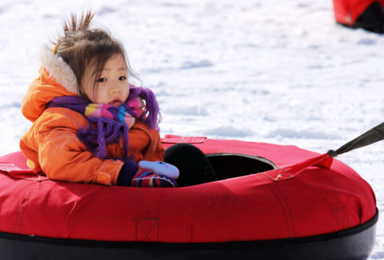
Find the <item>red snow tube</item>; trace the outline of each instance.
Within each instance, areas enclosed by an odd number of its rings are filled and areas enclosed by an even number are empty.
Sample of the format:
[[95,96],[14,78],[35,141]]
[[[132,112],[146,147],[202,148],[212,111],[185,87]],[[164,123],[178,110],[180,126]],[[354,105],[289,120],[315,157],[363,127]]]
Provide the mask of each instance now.
[[[192,142],[207,155],[220,179],[214,182],[182,188],[144,188],[92,185],[52,181],[41,176],[34,176],[26,166],[26,159],[20,151],[0,157],[0,259],[126,259],[205,259],[216,257],[223,259],[343,259],[366,259],[372,251],[375,238],[375,224],[378,218],[375,196],[369,184],[348,166],[326,154],[322,155],[295,147],[270,144],[229,140],[213,140],[201,138]],[[166,139],[165,149],[174,143],[190,140],[180,137]]]
[[383,8],[384,4],[384,0],[333,0],[335,18],[337,23],[353,28],[362,28],[371,31],[379,33],[384,33],[384,13]]

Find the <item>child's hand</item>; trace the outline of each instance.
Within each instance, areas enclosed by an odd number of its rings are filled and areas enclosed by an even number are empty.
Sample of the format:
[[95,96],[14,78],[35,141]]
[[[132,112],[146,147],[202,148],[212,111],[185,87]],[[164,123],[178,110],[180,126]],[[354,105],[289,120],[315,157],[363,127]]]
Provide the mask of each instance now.
[[117,181],[117,185],[120,186],[131,186],[131,182],[133,178],[138,171],[138,165],[133,161],[129,161],[125,162],[120,171]]
[[179,172],[178,168],[173,165],[160,161],[153,162],[149,161],[141,161],[140,160],[139,165],[141,168],[150,170],[157,174],[163,175],[173,179],[177,179],[179,176]]
[[148,187],[177,187],[177,182],[173,179],[177,179],[179,175],[179,170],[175,166],[168,164],[164,162],[158,162],[142,161],[138,163],[143,170],[138,171],[138,165],[133,161],[127,161],[123,166],[120,171],[117,182],[118,187],[119,186]]
[[133,187],[175,187],[177,186],[177,182],[175,180],[164,175],[153,173],[152,171],[144,169],[145,170],[140,170],[134,177],[132,180],[131,185]]

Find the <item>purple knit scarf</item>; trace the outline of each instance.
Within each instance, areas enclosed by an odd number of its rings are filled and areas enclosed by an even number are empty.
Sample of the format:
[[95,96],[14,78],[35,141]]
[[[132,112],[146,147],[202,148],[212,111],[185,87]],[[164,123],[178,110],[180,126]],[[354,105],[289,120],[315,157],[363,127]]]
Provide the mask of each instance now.
[[[152,129],[157,129],[159,132],[159,124],[161,120],[158,103],[154,94],[150,89],[130,85],[130,93],[128,98],[122,106],[116,107],[103,104],[93,104],[86,98],[75,96],[70,96],[56,97],[49,103],[47,108],[58,107],[68,108],[85,116],[89,122],[89,127],[84,127],[78,130],[77,135],[87,148],[98,158],[103,159],[107,157],[107,146],[110,144],[118,144],[123,137],[123,146],[125,154],[124,159],[128,160],[128,136],[129,128],[133,125],[127,125],[127,121],[123,118],[132,117],[148,125]],[[93,107],[99,107],[104,111],[97,117],[86,117],[86,108]],[[138,97],[146,102],[143,108],[138,107]],[[107,117],[102,114],[108,114]],[[93,123],[96,127],[92,127]]]

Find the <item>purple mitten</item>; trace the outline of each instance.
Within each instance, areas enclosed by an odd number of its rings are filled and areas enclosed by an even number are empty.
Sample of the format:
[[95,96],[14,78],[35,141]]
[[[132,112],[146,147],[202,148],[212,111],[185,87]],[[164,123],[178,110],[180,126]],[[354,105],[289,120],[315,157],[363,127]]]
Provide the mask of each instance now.
[[133,178],[131,184],[132,187],[175,187],[177,186],[177,182],[173,179],[167,176],[159,174],[154,173],[151,171],[145,169],[137,172],[137,173]]
[[117,183],[118,186],[131,186],[131,182],[133,178],[138,171],[138,166],[136,162],[132,161],[126,161],[122,167],[118,176]]

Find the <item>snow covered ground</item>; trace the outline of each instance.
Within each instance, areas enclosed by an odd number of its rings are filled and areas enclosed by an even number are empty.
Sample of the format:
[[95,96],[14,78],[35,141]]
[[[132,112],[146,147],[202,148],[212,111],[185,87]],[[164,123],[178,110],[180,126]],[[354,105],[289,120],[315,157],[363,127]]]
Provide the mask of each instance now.
[[[139,74],[144,86],[150,87],[157,95],[162,109],[163,119],[161,135],[174,134],[224,139],[235,139],[282,144],[291,144],[320,153],[335,149],[364,132],[384,121],[384,37],[361,30],[350,30],[334,24],[332,0],[192,0],[124,0],[100,1],[0,0],[0,156],[18,150],[18,140],[31,125],[20,113],[21,101],[30,83],[37,75],[36,54],[42,43],[47,43],[50,37],[54,40],[64,18],[71,12],[89,8],[98,11],[95,21],[111,30],[126,46],[133,69]],[[384,142],[343,155],[339,158],[360,173],[372,186],[377,196],[378,205],[383,215],[384,205]],[[384,221],[382,217],[378,224],[376,246],[369,259],[384,259]]]

